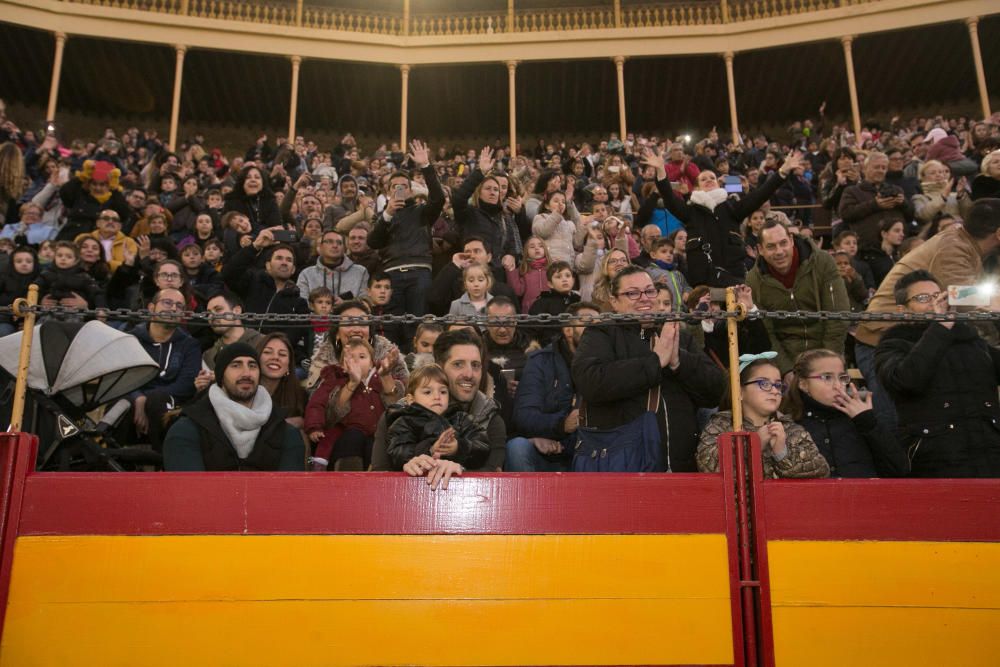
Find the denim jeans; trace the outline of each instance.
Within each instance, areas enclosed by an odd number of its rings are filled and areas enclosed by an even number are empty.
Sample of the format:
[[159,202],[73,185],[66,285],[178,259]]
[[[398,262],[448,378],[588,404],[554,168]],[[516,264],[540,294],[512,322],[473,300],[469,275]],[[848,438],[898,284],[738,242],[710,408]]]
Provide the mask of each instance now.
[[[392,293],[386,310],[389,314],[396,315],[408,314],[418,316],[424,316],[427,312],[426,296],[432,284],[431,270],[420,268],[404,270],[391,270],[387,272],[390,278]],[[407,325],[403,332],[401,348],[403,352],[408,352],[416,330],[416,325]]]
[[895,433],[898,423],[898,419],[894,404],[884,389],[880,384],[875,371],[874,362],[875,348],[857,340],[855,347],[855,359],[858,367],[865,379],[867,388],[872,392],[874,412],[880,424],[888,429],[890,433]]
[[569,459],[554,460],[550,457],[542,456],[528,438],[517,437],[508,441],[506,447],[506,456],[504,470],[508,472],[567,472],[570,468]]

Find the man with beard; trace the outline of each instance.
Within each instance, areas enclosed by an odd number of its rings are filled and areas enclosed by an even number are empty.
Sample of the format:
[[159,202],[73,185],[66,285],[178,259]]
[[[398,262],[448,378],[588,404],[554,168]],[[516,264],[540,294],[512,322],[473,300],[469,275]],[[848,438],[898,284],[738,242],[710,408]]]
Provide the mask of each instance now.
[[132,404],[135,430],[139,436],[148,434],[150,443],[157,451],[161,450],[163,435],[163,417],[165,413],[194,396],[195,390],[194,382],[200,368],[201,350],[197,340],[180,328],[177,313],[185,310],[185,298],[179,290],[167,288],[157,292],[148,307],[155,318],[149,322],[137,325],[131,332],[139,341],[150,357],[158,363],[161,372],[145,385],[128,396]]
[[348,257],[356,264],[363,266],[368,272],[370,277],[381,269],[381,259],[378,252],[368,246],[369,229],[366,223],[359,223],[347,234],[347,243]]
[[[550,345],[530,355],[524,367],[514,402],[514,430],[524,436],[508,440],[505,470],[509,472],[569,472],[579,421],[576,394],[570,370],[573,357],[585,329],[585,325],[563,326],[561,337]],[[595,304],[579,302],[566,309],[568,313],[580,317],[597,317],[601,312]]]
[[[293,278],[295,271],[295,254],[293,248],[285,244],[276,244],[270,228],[261,231],[252,243],[242,248],[225,263],[222,272],[222,278],[226,285],[243,299],[246,312],[282,314],[306,314],[310,312],[307,304]],[[276,325],[257,325],[262,334],[274,331],[286,331],[294,347],[299,348],[297,352],[304,353],[302,343],[306,330],[300,327],[286,329]],[[263,255],[266,259],[264,270],[254,269],[259,255]]]
[[[450,403],[467,413],[478,428],[485,430],[490,444],[490,453],[485,464],[477,472],[500,472],[504,464],[506,439],[506,426],[496,403],[480,391],[484,371],[482,339],[472,329],[457,329],[441,334],[434,343],[434,360],[444,371],[448,381]],[[439,481],[444,482],[454,474],[460,474],[461,467],[451,461],[422,455],[413,458],[403,466],[403,471],[413,476],[426,476],[434,488]],[[386,421],[384,417],[380,421],[376,432],[372,458],[372,471],[388,471],[394,469],[386,450]]]
[[[214,380],[214,373],[216,357],[222,348],[237,342],[244,342],[254,347],[261,336],[259,331],[244,327],[240,319],[220,318],[211,321],[211,328],[217,338],[212,346],[203,352],[202,359],[207,369],[200,372],[196,382],[197,389],[200,391],[208,387]],[[243,310],[242,302],[236,295],[230,292],[224,292],[211,297],[206,304],[206,311],[218,316],[226,313],[241,314]]]
[[[529,352],[540,349],[538,342],[525,332],[519,330],[516,321],[506,325],[488,324],[487,348],[489,360],[495,363],[503,371],[514,371],[505,378],[510,396],[514,396]],[[486,313],[492,321],[495,318],[514,318],[518,313],[517,308],[512,300],[504,296],[496,296],[486,306]]]
[[184,409],[181,418],[170,428],[164,443],[164,469],[168,471],[303,471],[305,458],[304,442],[299,431],[286,423],[284,409],[273,407],[269,393],[260,384],[259,357],[254,348],[241,341],[222,348],[216,359],[215,382],[204,396]]
[[374,217],[374,209],[371,205],[370,197],[358,196],[358,185],[354,176],[347,174],[340,179],[338,186],[338,194],[340,201],[327,208],[323,222],[323,229],[328,230],[335,229],[347,234],[357,223],[363,221],[371,224]]

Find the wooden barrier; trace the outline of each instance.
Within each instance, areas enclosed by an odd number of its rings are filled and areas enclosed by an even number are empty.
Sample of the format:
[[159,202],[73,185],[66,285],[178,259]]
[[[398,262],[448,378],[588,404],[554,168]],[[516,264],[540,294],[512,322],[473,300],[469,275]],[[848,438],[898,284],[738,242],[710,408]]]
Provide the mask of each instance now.
[[769,665],[922,665],[977,666],[998,663],[1000,644],[1000,480],[761,480],[759,440],[754,436],[754,510],[758,561],[766,578],[762,582],[764,645]]
[[735,524],[731,475],[474,475],[452,480],[449,490],[432,492],[424,481],[397,474],[185,473],[166,474],[32,473],[36,444],[26,436],[0,436],[0,453],[15,448],[11,498],[4,541],[3,576],[9,587],[0,653],[0,666],[71,664],[129,665],[540,664],[742,664],[742,627],[735,585]]

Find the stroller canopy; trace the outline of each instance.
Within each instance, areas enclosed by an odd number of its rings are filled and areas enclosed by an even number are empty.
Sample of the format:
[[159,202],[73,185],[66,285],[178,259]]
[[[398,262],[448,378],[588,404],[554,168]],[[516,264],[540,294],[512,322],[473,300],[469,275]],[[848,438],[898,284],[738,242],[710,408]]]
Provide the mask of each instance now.
[[[59,395],[77,407],[90,410],[120,397],[146,384],[160,371],[159,366],[146,352],[135,337],[94,320],[84,323],[49,320],[35,327],[31,351],[28,376],[28,387],[50,396]],[[9,373],[16,376],[23,333],[19,332],[0,339],[0,365]]]

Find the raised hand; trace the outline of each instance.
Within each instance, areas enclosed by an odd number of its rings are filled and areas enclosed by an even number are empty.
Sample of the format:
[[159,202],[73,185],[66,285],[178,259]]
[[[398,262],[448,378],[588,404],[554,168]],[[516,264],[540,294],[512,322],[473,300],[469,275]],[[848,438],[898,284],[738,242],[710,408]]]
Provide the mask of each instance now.
[[458,450],[457,438],[453,428],[448,428],[440,435],[431,448],[432,455],[443,456],[450,456],[456,454]]
[[424,143],[418,140],[414,140],[410,144],[411,151],[409,157],[420,169],[424,168],[430,164],[429,149]]
[[794,170],[803,166],[803,154],[799,151],[794,151],[785,158],[785,161],[780,170],[783,176],[791,174]]
[[492,169],[495,163],[494,156],[494,151],[489,147],[487,146],[482,149],[479,156],[478,165],[481,172],[485,175]]
[[665,164],[663,157],[652,149],[650,148],[643,149],[643,159],[642,161],[644,165],[651,166],[659,170],[664,168]]
[[399,352],[397,348],[392,348],[379,364],[378,371],[379,376],[383,378],[390,377],[395,366],[398,362],[399,356]]
[[679,323],[669,321],[664,323],[662,328],[653,345],[653,350],[657,355],[660,361],[661,368],[672,367],[670,368],[675,369],[679,363],[678,358]]

